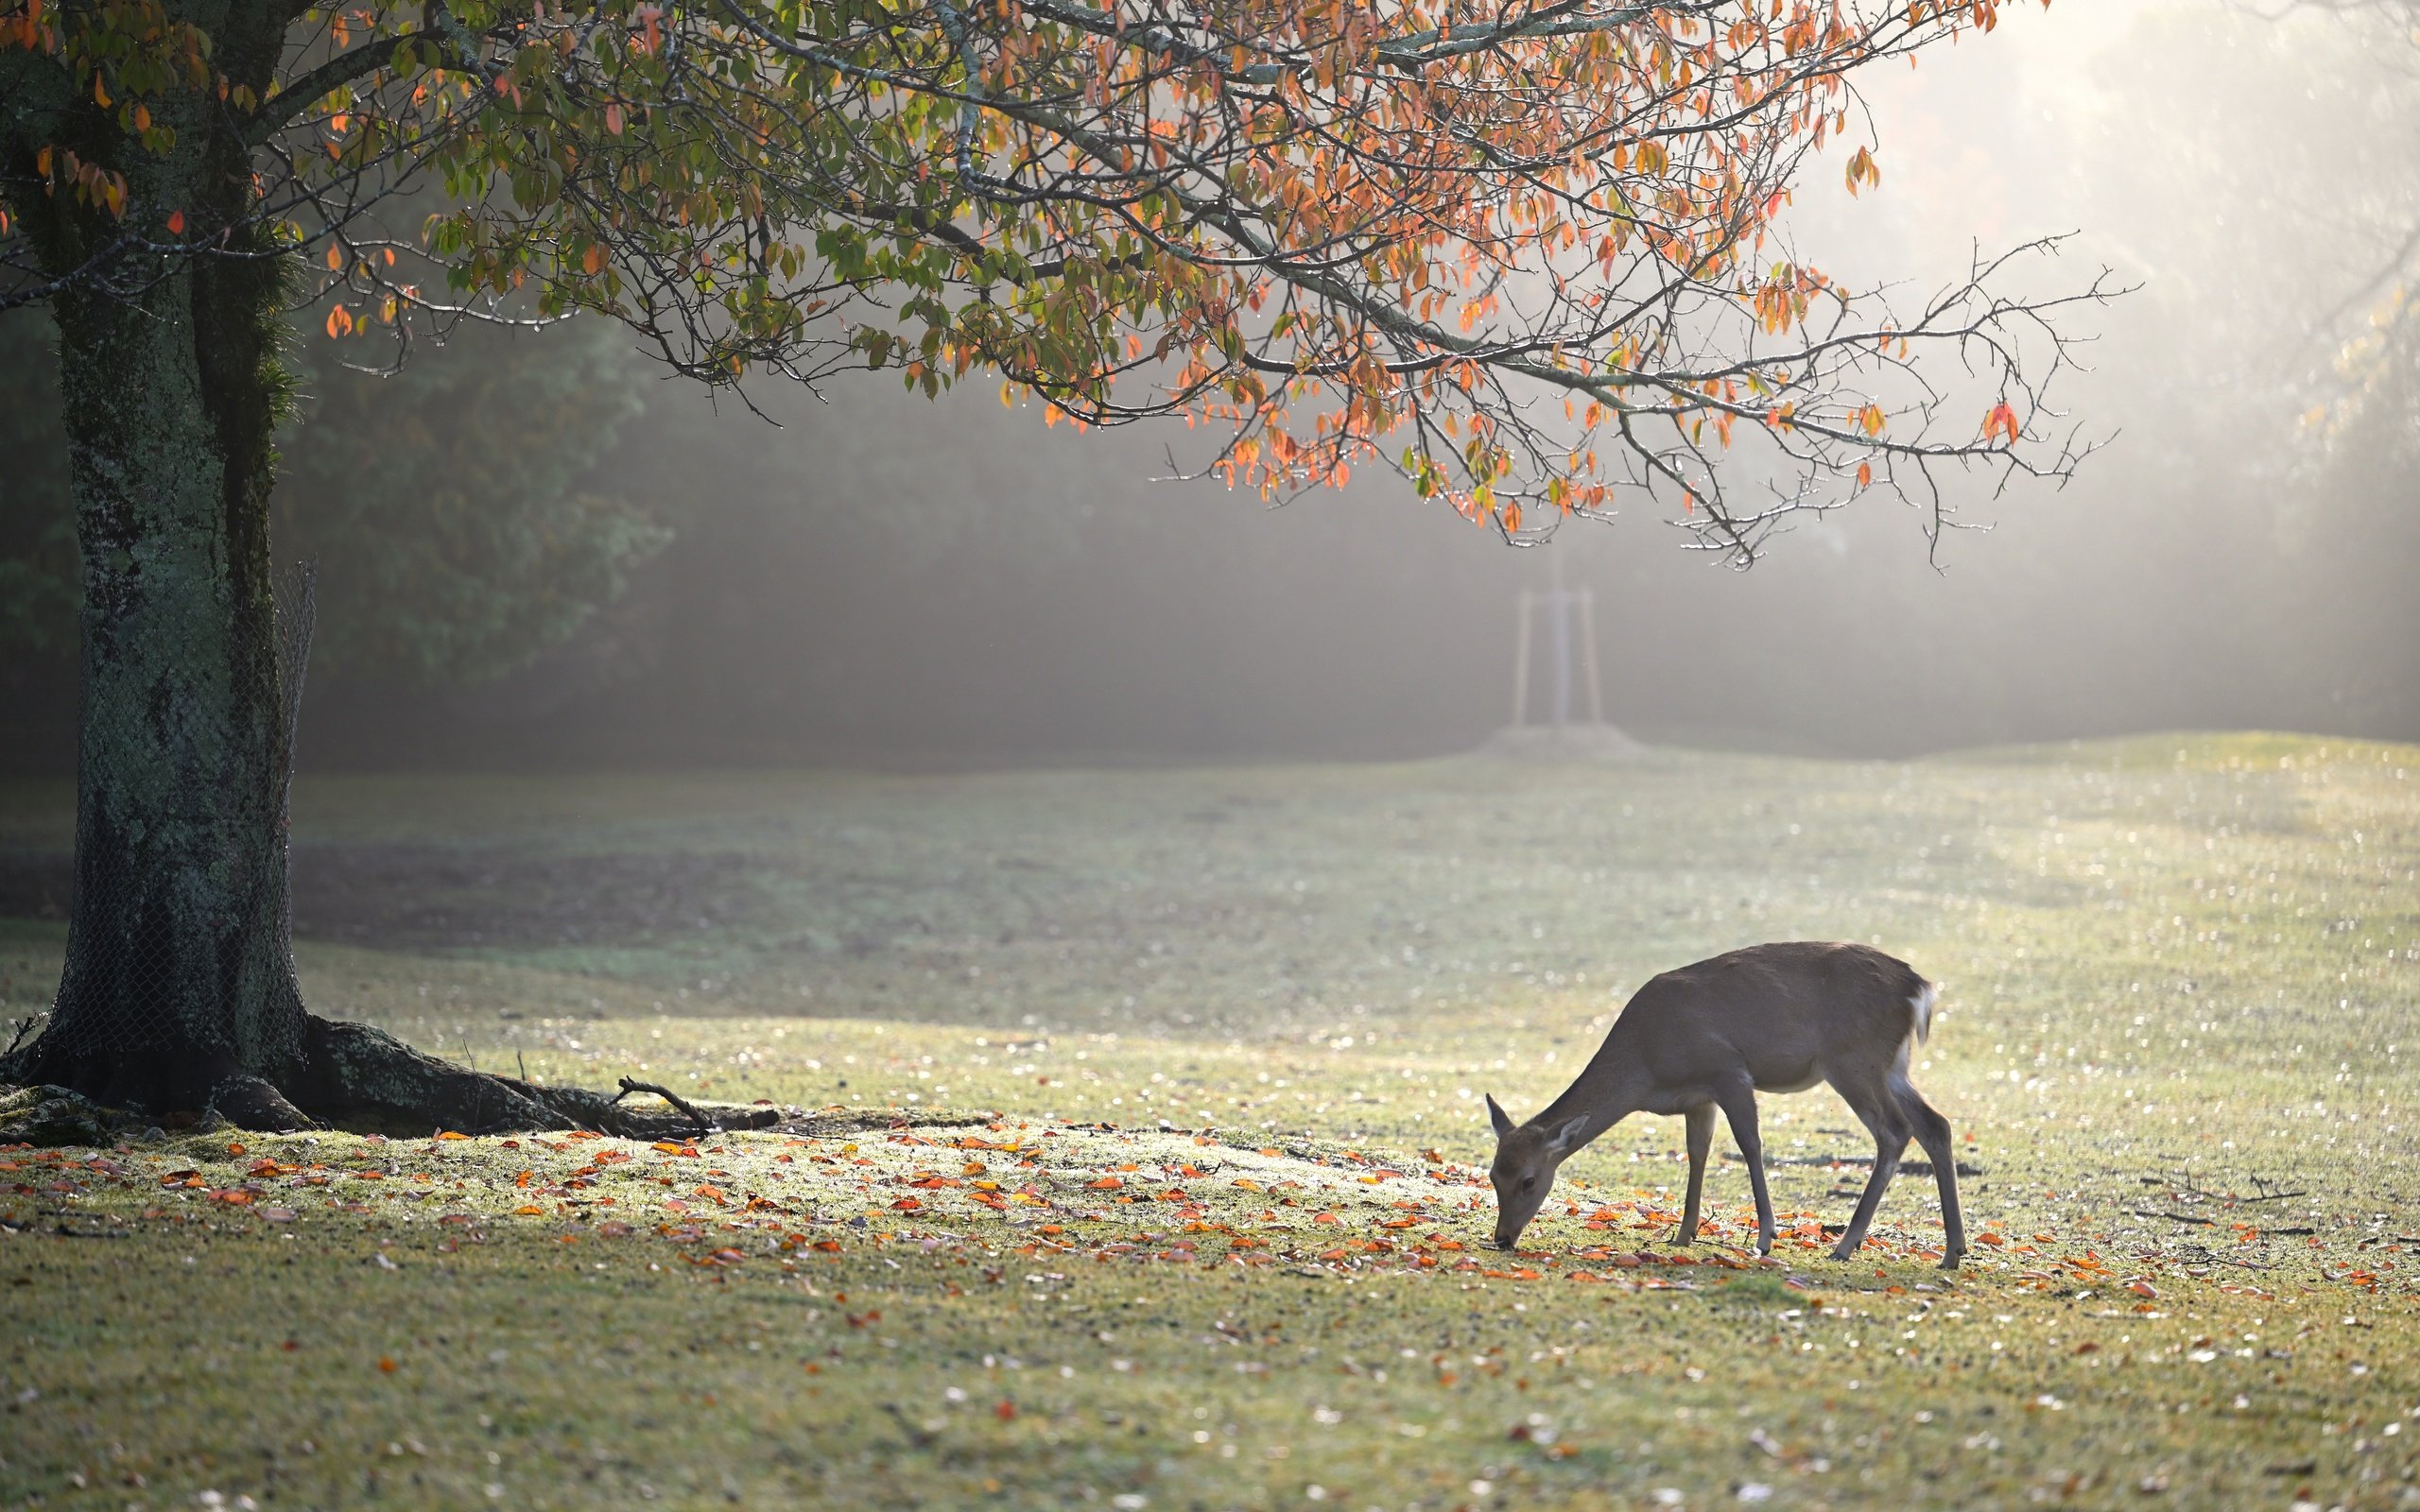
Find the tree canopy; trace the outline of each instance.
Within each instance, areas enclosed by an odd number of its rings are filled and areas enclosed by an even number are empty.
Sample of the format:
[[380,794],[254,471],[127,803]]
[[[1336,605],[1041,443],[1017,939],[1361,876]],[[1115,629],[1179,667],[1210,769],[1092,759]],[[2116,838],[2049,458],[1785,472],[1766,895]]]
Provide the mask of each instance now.
[[[1679,517],[1705,545],[1743,561],[1789,516],[1878,490],[1911,497],[1944,524],[1943,464],[2056,475],[2078,455],[2043,393],[2065,355],[2048,301],[2000,293],[1992,258],[1896,312],[1793,258],[1778,224],[1809,155],[1830,145],[1852,190],[1880,181],[1850,87],[1858,71],[1996,24],[1996,4],[1710,0],[1665,6],[1545,0],[1484,9],[1455,0],[1357,6],[1340,0],[821,0],[293,4],[19,0],[0,16],[9,207],[0,249],[14,303],[80,287],[136,289],[189,259],[293,257],[319,276],[328,332],[380,364],[434,320],[596,309],[631,323],[674,369],[716,385],[890,366],[925,391],[988,370],[1082,424],[1182,415],[1220,439],[1205,463],[1238,484],[1280,493],[1376,463],[1510,536],[1639,505]],[[165,163],[212,150],[249,165],[255,186],[232,215],[183,202]],[[423,218],[409,191],[435,175],[455,207]]]

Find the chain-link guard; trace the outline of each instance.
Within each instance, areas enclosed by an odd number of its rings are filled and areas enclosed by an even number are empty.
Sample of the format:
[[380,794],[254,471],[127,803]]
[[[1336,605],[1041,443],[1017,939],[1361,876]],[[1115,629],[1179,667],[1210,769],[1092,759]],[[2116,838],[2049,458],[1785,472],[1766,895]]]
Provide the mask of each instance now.
[[[137,782],[135,775],[78,769],[78,860],[69,900],[69,936],[59,992],[36,1038],[0,1060],[0,1082],[47,1081],[96,1090],[91,1067],[138,1057],[191,1057],[196,1071],[275,1073],[302,1061],[306,1018],[295,980],[286,863],[293,762],[307,657],[316,619],[315,573],[309,563],[294,563],[272,579],[270,675],[275,680],[274,728],[268,734],[275,779],[254,784],[254,798],[216,793],[207,813],[167,816],[190,827],[220,831],[225,865],[251,872],[246,900],[233,909],[203,901],[224,883],[221,868],[190,868],[139,901],[86,898],[95,877],[132,871],[130,863],[91,852],[111,843],[84,812],[94,783]],[[190,929],[168,922],[161,912],[179,895],[226,920],[213,980],[197,981]],[[88,720],[99,705],[89,656],[80,693]],[[90,730],[78,765],[95,761]],[[212,993],[212,1002],[194,1002],[196,988]]]

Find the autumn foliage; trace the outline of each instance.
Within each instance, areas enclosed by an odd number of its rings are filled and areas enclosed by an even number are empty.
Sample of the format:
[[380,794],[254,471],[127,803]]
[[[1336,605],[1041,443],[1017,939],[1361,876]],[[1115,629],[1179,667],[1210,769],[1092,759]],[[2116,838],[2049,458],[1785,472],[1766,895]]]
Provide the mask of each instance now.
[[[295,11],[268,88],[229,72],[226,41],[170,0],[69,8],[23,0],[0,16],[0,75],[46,83],[8,194],[12,303],[61,285],[217,254],[230,228],[146,193],[136,158],[174,154],[196,95],[239,131],[256,173],[249,211],[318,272],[331,339],[404,338],[450,318],[602,312],[631,324],[672,367],[714,384],[890,368],[925,393],[984,373],[1082,425],[1182,416],[1219,438],[1208,467],[1265,494],[1339,481],[1373,462],[1509,535],[1641,505],[1683,517],[1707,544],[1743,560],[1789,515],[1888,488],[1941,511],[1940,464],[2063,472],[2076,450],[2049,434],[2040,387],[2064,357],[2048,302],[2000,297],[1979,263],[1921,306],[1895,314],[1794,258],[1779,222],[1811,155],[1835,143],[1851,191],[1881,181],[1875,147],[1851,129],[1857,72],[1996,23],[1994,7],[1744,0],[1653,7],[1553,0],[1482,9],[1451,0],[1364,5],[1337,0],[1035,0],[386,3]],[[119,229],[94,259],[64,268],[25,234],[27,197],[74,197]]]

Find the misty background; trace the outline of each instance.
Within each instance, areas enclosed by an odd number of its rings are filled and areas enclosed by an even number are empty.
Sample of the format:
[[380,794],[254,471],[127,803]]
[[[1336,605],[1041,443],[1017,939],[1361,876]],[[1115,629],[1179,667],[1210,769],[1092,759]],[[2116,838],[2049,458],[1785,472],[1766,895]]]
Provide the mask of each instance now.
[[[1972,477],[1957,497],[1967,524],[1932,550],[1911,511],[1875,501],[1799,529],[1750,573],[1726,571],[1654,517],[1567,524],[1548,548],[1515,551],[1379,471],[1275,509],[1213,484],[1153,482],[1205,457],[1211,438],[1178,425],[1078,436],[978,379],[930,403],[880,373],[807,395],[767,381],[750,392],[774,422],[657,375],[616,331],[591,321],[532,336],[472,331],[387,380],[346,370],[319,337],[297,338],[305,399],[276,505],[285,553],[318,559],[320,624],[300,743],[304,768],[841,763],[907,767],[1418,756],[1475,747],[1510,714],[1516,594],[1561,576],[1593,591],[1609,718],[1651,742],[1868,756],[2156,729],[2263,727],[2420,740],[2420,336],[2397,301],[2420,222],[2420,44],[2392,14],[2069,2],[2007,10],[1998,29],[1867,86],[1884,183],[1852,201],[1831,154],[1796,200],[1798,249],[1851,286],[1891,280],[1911,302],[1983,251],[2071,231],[2049,275],[2078,288],[2105,264],[2137,291],[2074,316],[2091,363],[2053,392],[2086,436],[2109,440],[2064,491]],[[21,313],[0,328],[0,765],[63,776],[74,764],[73,565],[45,332]]]

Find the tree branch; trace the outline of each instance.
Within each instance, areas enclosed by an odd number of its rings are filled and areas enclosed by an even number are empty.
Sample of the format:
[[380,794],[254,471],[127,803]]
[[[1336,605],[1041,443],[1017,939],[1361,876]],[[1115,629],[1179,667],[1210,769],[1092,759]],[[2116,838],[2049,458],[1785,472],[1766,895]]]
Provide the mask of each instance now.
[[390,66],[396,49],[415,41],[438,40],[435,32],[420,31],[372,41],[334,58],[290,82],[261,104],[245,122],[246,145],[257,147],[330,92]]

